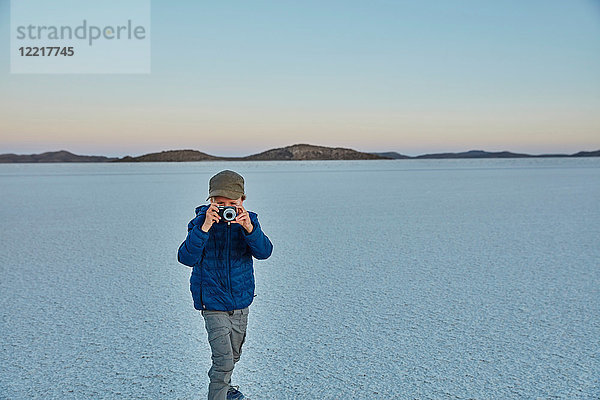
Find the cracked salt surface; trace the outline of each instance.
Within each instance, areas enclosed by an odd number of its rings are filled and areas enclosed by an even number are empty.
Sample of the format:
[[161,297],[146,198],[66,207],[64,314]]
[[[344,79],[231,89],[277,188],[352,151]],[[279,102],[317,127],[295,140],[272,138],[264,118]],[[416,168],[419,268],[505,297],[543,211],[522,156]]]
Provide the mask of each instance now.
[[258,212],[262,227],[275,245],[271,259],[255,262],[256,298],[251,307],[247,340],[232,380],[252,399],[585,399],[600,398],[600,245],[600,159],[552,159],[281,162],[82,164],[0,164],[1,231],[0,252],[1,358],[0,399],[205,399],[211,356],[201,315],[193,309],[189,286],[190,268],[176,262],[176,254],[194,210],[206,196],[208,178],[221,169],[234,169],[246,177],[248,209]]

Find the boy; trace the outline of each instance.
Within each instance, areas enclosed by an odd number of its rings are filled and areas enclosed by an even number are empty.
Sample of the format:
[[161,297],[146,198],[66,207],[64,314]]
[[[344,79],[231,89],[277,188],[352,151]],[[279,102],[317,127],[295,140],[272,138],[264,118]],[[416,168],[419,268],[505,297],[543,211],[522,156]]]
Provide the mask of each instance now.
[[[245,199],[244,180],[242,176],[233,171],[225,170],[213,176],[209,182],[209,193],[210,205],[203,205],[196,208],[196,217],[189,222],[187,237],[178,250],[178,261],[183,264],[192,267],[190,286],[195,309],[200,310],[204,319],[212,354],[212,366],[208,372],[210,380],[208,400],[247,399],[239,390],[237,386],[231,386],[231,377],[235,363],[239,360],[245,339],[249,306],[253,300],[255,288],[252,257],[259,259],[266,259],[271,255],[273,246],[268,237],[262,232],[256,213],[244,210],[243,203]],[[235,207],[237,215],[232,221],[226,221],[227,211],[220,213],[219,206]]]

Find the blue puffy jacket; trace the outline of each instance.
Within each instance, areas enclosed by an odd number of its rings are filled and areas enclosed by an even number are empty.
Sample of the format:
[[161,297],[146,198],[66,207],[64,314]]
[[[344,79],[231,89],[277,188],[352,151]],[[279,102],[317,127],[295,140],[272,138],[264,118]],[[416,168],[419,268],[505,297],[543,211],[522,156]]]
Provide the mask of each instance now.
[[207,233],[201,230],[209,204],[196,207],[196,217],[189,222],[187,237],[178,250],[178,262],[193,268],[190,280],[190,288],[192,295],[195,309],[227,311],[245,308],[253,302],[255,288],[252,256],[258,259],[266,259],[271,255],[273,246],[268,237],[262,231],[255,212],[248,211],[253,227],[252,232],[248,234],[242,226],[235,223],[229,224],[225,222],[214,223]]

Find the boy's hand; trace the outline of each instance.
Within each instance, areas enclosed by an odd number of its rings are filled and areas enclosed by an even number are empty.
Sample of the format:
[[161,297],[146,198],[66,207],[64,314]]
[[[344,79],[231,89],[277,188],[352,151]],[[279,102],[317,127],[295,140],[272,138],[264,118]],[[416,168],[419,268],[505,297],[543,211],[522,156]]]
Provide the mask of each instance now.
[[231,222],[234,223],[238,223],[249,233],[251,233],[253,229],[253,226],[250,220],[250,218],[248,213],[243,206],[244,205],[241,205],[237,207],[238,211],[238,215],[234,221]]
[[207,210],[205,220],[201,228],[202,231],[207,232],[209,231],[212,226],[214,222],[219,222],[221,218],[218,214],[218,207],[217,203],[211,203],[211,204]]

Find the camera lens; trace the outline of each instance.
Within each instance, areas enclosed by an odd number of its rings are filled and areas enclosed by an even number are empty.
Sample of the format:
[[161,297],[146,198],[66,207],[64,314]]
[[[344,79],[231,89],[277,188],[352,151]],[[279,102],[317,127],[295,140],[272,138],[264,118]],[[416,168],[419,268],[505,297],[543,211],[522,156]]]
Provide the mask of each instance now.
[[236,217],[237,214],[235,210],[236,209],[230,208],[223,210],[223,216],[224,220],[229,221],[233,221]]

